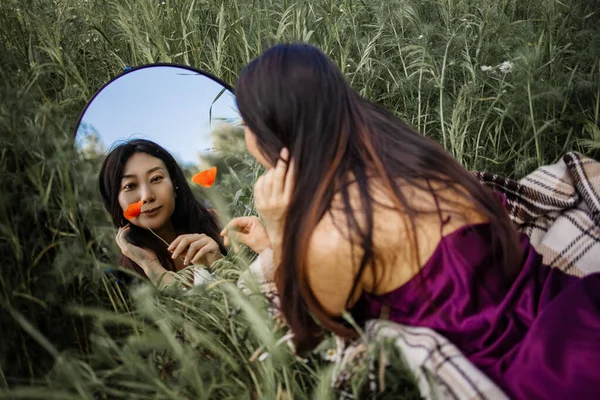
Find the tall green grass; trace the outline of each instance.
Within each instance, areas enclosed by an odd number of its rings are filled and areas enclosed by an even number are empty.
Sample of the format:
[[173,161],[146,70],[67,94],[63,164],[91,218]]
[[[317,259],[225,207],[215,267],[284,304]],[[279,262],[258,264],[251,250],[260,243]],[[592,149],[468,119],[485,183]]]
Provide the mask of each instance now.
[[[95,192],[99,159],[84,159],[73,150],[72,138],[78,115],[95,91],[126,67],[156,62],[180,63],[203,69],[233,84],[240,69],[267,46],[284,41],[308,41],[321,47],[340,66],[355,90],[385,106],[425,134],[438,140],[467,167],[518,178],[540,165],[556,161],[565,151],[576,150],[600,158],[600,8],[597,1],[507,0],[397,0],[379,1],[203,0],[3,0],[0,11],[0,398],[78,399],[149,398],[323,398],[329,396],[328,365],[316,354],[306,363],[296,360],[285,345],[276,345],[281,335],[270,321],[260,298],[244,299],[231,283],[252,257],[247,253],[227,258],[215,272],[218,282],[187,295],[177,292],[158,293],[145,285],[134,291],[116,282],[114,232]],[[231,172],[220,182],[218,190],[225,193],[224,216],[252,214],[252,185],[260,170],[248,158],[228,157]],[[389,379],[387,398],[414,398],[410,379]],[[364,390],[365,370],[354,386],[356,394]],[[397,362],[393,376],[405,376]]]

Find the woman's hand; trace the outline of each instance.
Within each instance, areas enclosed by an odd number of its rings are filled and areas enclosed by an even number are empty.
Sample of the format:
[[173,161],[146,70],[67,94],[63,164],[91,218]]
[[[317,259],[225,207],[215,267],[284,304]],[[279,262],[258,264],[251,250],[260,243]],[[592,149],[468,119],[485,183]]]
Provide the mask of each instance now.
[[253,216],[235,218],[230,221],[221,233],[224,238],[224,245],[229,246],[232,242],[232,241],[244,244],[257,253],[260,253],[271,246],[271,244],[265,228],[257,217]]
[[147,276],[149,276],[148,270],[158,262],[157,256],[151,251],[134,245],[127,241],[126,237],[130,230],[130,226],[128,223],[126,226],[119,228],[118,232],[116,236],[116,241],[123,255],[127,257],[137,264],[143,269]]
[[186,234],[178,236],[169,246],[168,249],[172,254],[172,258],[176,259],[182,255],[184,255],[184,265],[195,264],[202,264],[206,266],[210,266],[215,261],[222,257],[219,246],[215,240],[204,234]]
[[288,164],[289,152],[285,147],[281,152],[275,167],[267,172],[257,180],[254,188],[255,206],[265,223],[266,230],[272,243],[280,241],[283,234],[283,228],[287,212],[293,191],[294,181],[294,165],[293,161]]

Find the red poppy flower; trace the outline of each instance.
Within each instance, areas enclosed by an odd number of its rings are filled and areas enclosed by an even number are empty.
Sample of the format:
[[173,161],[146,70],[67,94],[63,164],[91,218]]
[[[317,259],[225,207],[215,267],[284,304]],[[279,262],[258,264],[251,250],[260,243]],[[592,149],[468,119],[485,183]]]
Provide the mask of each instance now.
[[198,173],[192,177],[192,181],[197,184],[204,187],[209,188],[214,184],[217,172],[217,167],[212,167],[212,168],[202,171]]
[[136,217],[140,215],[143,203],[143,201],[138,201],[138,202],[130,204],[124,212],[123,214],[126,219],[131,220]]

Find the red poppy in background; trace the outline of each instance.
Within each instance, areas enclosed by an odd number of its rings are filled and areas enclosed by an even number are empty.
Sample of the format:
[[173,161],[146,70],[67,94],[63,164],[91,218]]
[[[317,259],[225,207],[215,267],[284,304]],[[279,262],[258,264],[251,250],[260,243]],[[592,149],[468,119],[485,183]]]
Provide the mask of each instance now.
[[217,167],[212,167],[212,168],[205,170],[198,173],[192,177],[192,182],[193,182],[203,187],[210,188],[214,184],[216,177],[217,171]]

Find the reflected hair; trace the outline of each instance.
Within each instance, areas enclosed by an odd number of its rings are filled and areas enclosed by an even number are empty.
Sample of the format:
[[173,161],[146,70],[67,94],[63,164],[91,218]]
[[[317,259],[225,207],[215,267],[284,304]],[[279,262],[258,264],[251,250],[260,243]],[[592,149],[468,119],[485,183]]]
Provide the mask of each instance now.
[[[246,125],[256,136],[259,151],[270,163],[275,164],[280,150],[287,146],[295,163],[295,189],[286,215],[280,265],[277,269],[276,283],[282,299],[282,311],[294,334],[298,350],[302,352],[312,349],[323,337],[323,329],[328,329],[343,337],[357,337],[357,332],[341,318],[329,315],[316,298],[308,283],[307,272],[307,255],[312,233],[326,214],[331,215],[333,195],[339,195],[343,202],[342,210],[352,246],[360,249],[361,258],[348,300],[352,298],[363,273],[368,268],[373,268],[378,257],[373,243],[374,207],[378,205],[372,196],[373,179],[377,179],[393,201],[393,207],[408,221],[403,228],[417,262],[420,266],[415,228],[416,217],[425,213],[441,213],[438,200],[443,198],[448,205],[459,203],[441,196],[448,191],[455,192],[491,223],[493,254],[498,258],[508,282],[513,277],[521,261],[518,235],[501,203],[495,195],[457,161],[437,142],[417,132],[387,110],[362,97],[352,89],[335,63],[316,47],[306,44],[277,44],[249,63],[240,73],[235,90],[238,108]],[[400,188],[401,183],[432,194],[437,208],[430,211],[417,208]],[[360,210],[352,209],[347,177],[354,176],[353,187],[360,201]]]
[[[113,148],[104,160],[99,175],[99,190],[105,208],[111,216],[114,226],[118,228],[123,226],[128,222],[124,219],[122,210],[118,200],[124,168],[128,160],[136,153],[144,153],[157,158],[164,162],[176,190],[175,207],[171,220],[177,235],[193,233],[203,233],[216,241],[222,254],[228,254],[220,235],[220,228],[215,214],[202,205],[195,197],[182,169],[171,154],[161,146],[149,140],[141,139],[135,139],[124,142]],[[148,230],[132,224],[127,238],[132,244],[152,250],[164,268],[170,271],[175,271],[175,265],[164,243]],[[120,265],[144,275],[142,268],[127,257],[121,254]]]

